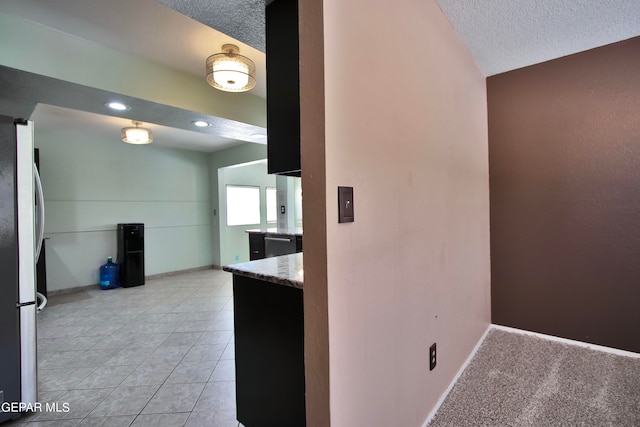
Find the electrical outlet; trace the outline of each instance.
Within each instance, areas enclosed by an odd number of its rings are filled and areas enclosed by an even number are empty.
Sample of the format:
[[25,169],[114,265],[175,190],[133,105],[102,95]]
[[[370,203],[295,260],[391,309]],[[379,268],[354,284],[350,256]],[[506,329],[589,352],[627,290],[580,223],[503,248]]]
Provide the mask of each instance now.
[[437,357],[436,356],[436,343],[434,343],[430,346],[429,353],[430,361],[429,365],[430,371],[434,369],[436,366]]

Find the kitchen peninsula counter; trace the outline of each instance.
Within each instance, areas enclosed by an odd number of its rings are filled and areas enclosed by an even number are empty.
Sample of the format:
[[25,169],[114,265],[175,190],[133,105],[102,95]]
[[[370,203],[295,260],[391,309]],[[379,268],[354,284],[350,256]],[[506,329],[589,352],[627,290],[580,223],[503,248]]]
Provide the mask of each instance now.
[[236,375],[236,402],[237,420],[247,426],[284,426],[301,427],[305,425],[304,331],[303,290],[303,253],[297,253],[224,266],[224,270],[233,274],[234,335]]
[[304,280],[303,263],[303,253],[296,253],[294,254],[280,256],[224,266],[223,270],[233,273],[233,274],[252,278],[263,281],[292,287],[302,289]]

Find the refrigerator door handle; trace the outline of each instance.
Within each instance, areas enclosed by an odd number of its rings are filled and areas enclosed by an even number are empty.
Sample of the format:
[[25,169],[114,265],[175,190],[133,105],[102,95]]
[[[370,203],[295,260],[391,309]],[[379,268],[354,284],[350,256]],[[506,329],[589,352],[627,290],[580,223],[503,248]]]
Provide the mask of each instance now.
[[48,300],[46,296],[39,292],[36,292],[36,297],[41,301],[39,305],[37,307],[37,312],[40,312],[44,309],[48,302]]
[[33,169],[34,179],[36,191],[36,207],[37,211],[36,213],[37,217],[36,221],[37,225],[36,234],[36,246],[35,261],[37,262],[39,258],[44,238],[44,226],[45,218],[44,199],[41,181],[39,172],[34,162]]

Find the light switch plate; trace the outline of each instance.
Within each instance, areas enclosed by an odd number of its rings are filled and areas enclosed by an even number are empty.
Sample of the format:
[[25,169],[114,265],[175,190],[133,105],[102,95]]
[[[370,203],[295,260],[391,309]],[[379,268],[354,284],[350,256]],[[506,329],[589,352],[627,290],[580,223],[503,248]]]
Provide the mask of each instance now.
[[345,187],[339,186],[338,191],[339,223],[354,222],[354,206],[353,187]]

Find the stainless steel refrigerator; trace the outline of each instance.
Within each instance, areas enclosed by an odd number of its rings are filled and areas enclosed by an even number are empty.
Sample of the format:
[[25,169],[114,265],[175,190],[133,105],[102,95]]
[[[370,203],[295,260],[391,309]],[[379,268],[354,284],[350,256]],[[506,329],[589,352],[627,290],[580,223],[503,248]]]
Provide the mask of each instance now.
[[19,412],[12,410],[20,403],[34,405],[37,401],[36,317],[39,307],[37,303],[35,267],[42,242],[44,227],[44,207],[39,179],[34,163],[33,122],[0,116],[0,405],[0,422],[19,417]]

